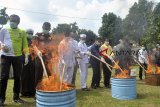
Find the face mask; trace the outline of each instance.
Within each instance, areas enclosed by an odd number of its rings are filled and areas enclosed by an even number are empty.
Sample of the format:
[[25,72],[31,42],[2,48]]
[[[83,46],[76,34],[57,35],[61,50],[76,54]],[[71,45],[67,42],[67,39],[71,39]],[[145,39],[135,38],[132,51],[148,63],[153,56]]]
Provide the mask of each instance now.
[[145,47],[142,47],[142,50],[145,50]]
[[100,42],[97,41],[96,43],[99,47],[100,46]]
[[109,45],[109,42],[105,42],[105,45]]
[[16,22],[10,22],[10,26],[12,29],[16,29],[18,25]]
[[50,30],[47,30],[43,29],[43,33],[46,34],[48,34]]
[[85,40],[81,40],[82,43],[85,43]]
[[28,39],[32,39],[33,37],[34,36],[30,34],[26,34],[26,35]]

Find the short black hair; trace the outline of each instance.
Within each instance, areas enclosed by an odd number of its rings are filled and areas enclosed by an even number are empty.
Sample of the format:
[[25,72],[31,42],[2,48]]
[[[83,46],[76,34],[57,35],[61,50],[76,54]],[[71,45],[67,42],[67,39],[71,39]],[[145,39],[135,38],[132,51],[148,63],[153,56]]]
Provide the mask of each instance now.
[[44,22],[42,26],[43,30],[44,29],[50,30],[51,28],[51,24],[48,22]]
[[20,21],[20,17],[18,15],[14,14],[13,14],[11,15],[10,16],[10,21],[13,22],[11,21],[18,23],[19,25]]
[[97,37],[96,36],[95,41],[100,41],[101,42],[102,41],[102,37]]

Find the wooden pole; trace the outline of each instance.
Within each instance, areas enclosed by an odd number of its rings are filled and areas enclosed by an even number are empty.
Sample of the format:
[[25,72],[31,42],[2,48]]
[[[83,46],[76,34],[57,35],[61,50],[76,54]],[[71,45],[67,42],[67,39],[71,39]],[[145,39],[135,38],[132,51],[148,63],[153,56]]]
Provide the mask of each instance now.
[[66,66],[66,64],[64,64],[62,74],[61,80],[60,91],[62,90],[62,86],[63,82],[64,74]]
[[38,55],[38,57],[39,57],[42,64],[43,70],[46,77],[49,78],[46,70],[44,62],[41,55]]
[[106,65],[109,69],[112,73],[112,71],[110,67],[114,67],[110,65],[106,62],[104,61],[101,61],[101,59],[92,54],[89,55],[91,56],[104,63],[105,65],[106,63]]

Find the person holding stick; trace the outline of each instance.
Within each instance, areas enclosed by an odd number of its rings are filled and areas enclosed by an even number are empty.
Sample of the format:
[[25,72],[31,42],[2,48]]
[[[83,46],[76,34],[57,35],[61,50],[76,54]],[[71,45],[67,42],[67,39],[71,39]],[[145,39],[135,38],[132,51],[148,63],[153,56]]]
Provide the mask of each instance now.
[[[142,77],[143,68],[146,70],[147,69],[147,64],[148,64],[148,54],[147,51],[145,50],[145,47],[142,45],[141,49],[138,51],[138,60],[140,62],[141,66],[139,67],[139,78],[141,81],[143,78]],[[144,67],[142,68],[142,67]],[[142,67],[141,67],[142,66]],[[146,73],[145,74],[146,74]]]
[[[112,48],[109,44],[109,42],[107,38],[104,43],[100,48],[100,49],[102,53],[100,54],[104,55],[102,57],[106,60],[104,61],[110,65],[112,65],[112,60],[111,59],[113,55],[112,50]],[[109,70],[108,66],[107,68],[106,64],[102,63],[103,69],[104,81],[104,85],[106,88],[110,88],[110,83],[111,73],[110,69],[111,69],[113,68],[111,66]]]
[[[94,57],[90,57],[90,61],[93,71],[92,81],[91,84],[91,88],[95,89],[99,87],[100,87],[100,61],[98,60]],[[100,46],[101,40],[101,38],[96,38],[95,43],[90,47],[90,51],[92,55],[96,56],[97,58],[101,59],[101,57],[99,53]]]
[[64,32],[65,37],[64,38],[60,43],[58,47],[59,61],[59,65],[60,73],[61,81],[67,83],[68,85],[75,86],[72,83],[73,74],[74,72],[74,68],[76,63],[75,58],[76,60],[76,56],[79,52],[79,50],[77,42],[75,42],[75,40],[71,37],[71,33],[68,29],[68,31]]
[[42,26],[42,31],[41,33],[37,33],[33,39],[32,42],[32,46],[37,48],[33,49],[35,50],[39,50],[39,54],[36,56],[39,56],[35,58],[35,87],[36,87],[38,83],[42,80],[43,76],[44,68],[42,63],[42,59],[44,61],[46,68],[46,72],[48,73],[44,75],[47,75],[47,77],[51,75],[51,72],[49,70],[48,66],[47,66],[52,57],[51,51],[49,50],[48,46],[50,45],[51,41],[51,36],[49,31],[51,30],[51,24],[48,22],[44,22]]
[[86,85],[88,74],[88,65],[89,61],[88,58],[89,56],[85,53],[89,53],[87,52],[89,51],[87,46],[85,42],[86,38],[86,34],[80,34],[80,42],[78,44],[80,52],[80,56],[81,58],[78,63],[79,65],[80,73],[81,83],[81,87],[82,91],[89,91],[88,87],[87,89],[87,83]]

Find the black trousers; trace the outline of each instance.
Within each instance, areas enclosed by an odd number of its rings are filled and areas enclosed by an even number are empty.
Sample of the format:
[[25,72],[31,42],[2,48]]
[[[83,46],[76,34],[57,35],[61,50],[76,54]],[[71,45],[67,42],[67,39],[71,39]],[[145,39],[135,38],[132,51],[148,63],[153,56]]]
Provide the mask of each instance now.
[[[43,77],[43,67],[41,61],[37,56],[35,59],[35,88],[42,79]],[[42,57],[45,64],[46,69],[48,76],[51,76],[51,72],[50,74],[49,70],[46,65],[47,64],[47,60],[49,60],[44,56]]]
[[29,61],[27,65],[23,65],[23,69],[21,75],[21,94],[24,96],[31,96],[35,95],[35,83],[34,85],[35,81],[35,61],[31,59],[31,57],[29,54]]
[[76,77],[77,72],[78,68],[78,62],[76,62],[76,65],[74,67],[73,77],[72,80],[72,84],[75,85]]
[[42,80],[43,76],[43,69],[40,59],[37,57],[36,56],[35,63],[35,87],[36,87],[38,83]]
[[6,93],[7,84],[9,77],[9,73],[11,64],[12,64],[14,77],[14,85],[13,90],[14,94],[13,99],[18,98],[19,98],[20,88],[20,77],[22,69],[22,57],[20,56],[15,57],[2,55],[1,58],[1,72],[0,87],[0,99],[6,100],[5,99]]
[[100,86],[100,62],[94,61],[96,62],[91,62],[91,64],[93,71],[92,81],[91,86],[98,86],[96,87]]
[[[139,69],[139,78],[142,79],[143,68],[140,66]],[[147,68],[147,64],[145,63],[144,64],[140,64],[144,67],[145,71]],[[146,73],[145,74],[146,76]]]
[[[111,72],[107,66],[105,66],[107,65],[103,63],[102,66],[103,66],[103,70],[104,80],[104,86],[106,87],[110,85]],[[106,63],[109,63],[107,64],[112,65],[112,61],[110,59],[106,58],[105,59]],[[111,66],[110,69],[112,69]]]

